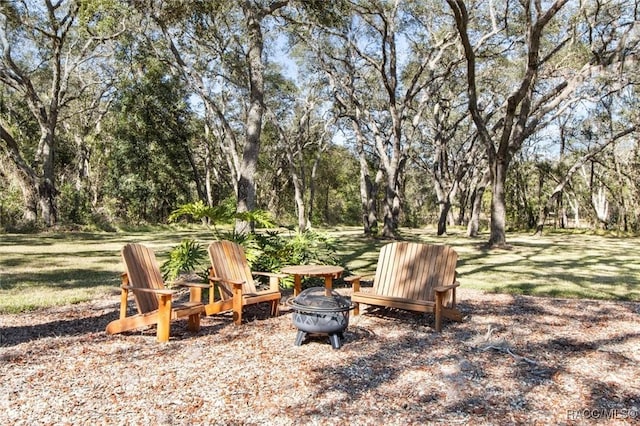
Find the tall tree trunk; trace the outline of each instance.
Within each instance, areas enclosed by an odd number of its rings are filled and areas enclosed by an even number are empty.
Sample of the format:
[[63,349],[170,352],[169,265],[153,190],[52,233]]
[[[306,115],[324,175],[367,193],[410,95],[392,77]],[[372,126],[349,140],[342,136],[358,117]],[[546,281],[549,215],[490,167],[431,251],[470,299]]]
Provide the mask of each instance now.
[[[447,231],[447,225],[449,222],[454,223],[454,219],[451,214],[452,203],[452,199],[456,199],[455,198],[459,188],[459,181],[457,180],[452,183],[443,178],[436,185],[436,193],[438,198],[439,214],[437,234],[438,236],[445,235]],[[446,187],[439,186],[446,183]]]
[[[510,157],[520,150],[525,140],[533,134],[542,121],[542,117],[549,113],[548,108],[553,108],[555,103],[563,97],[567,97],[579,85],[579,79],[572,82],[563,81],[544,97],[547,101],[539,106],[532,102],[535,83],[539,75],[539,71],[547,61],[554,59],[554,55],[541,55],[544,46],[543,33],[546,27],[569,0],[558,0],[544,4],[549,7],[544,11],[539,2],[535,2],[535,9],[530,2],[523,2],[527,20],[524,26],[527,55],[523,57],[526,66],[519,83],[515,85],[515,90],[507,95],[503,115],[499,120],[500,126],[491,129],[487,120],[488,111],[481,111],[478,95],[479,91],[476,74],[476,50],[480,45],[473,45],[469,36],[469,16],[465,2],[461,0],[446,0],[454,14],[457,28],[465,54],[467,65],[467,83],[468,107],[481,139],[487,147],[487,157],[493,172],[493,190],[492,194],[490,236],[488,243],[491,246],[502,246],[506,244],[506,228],[505,183]],[[490,38],[480,37],[482,43]]]
[[377,181],[372,180],[369,169],[369,165],[366,157],[365,148],[365,138],[360,129],[358,120],[352,120],[352,127],[356,135],[356,147],[358,155],[360,168],[360,194],[362,210],[362,216],[364,235],[376,234],[378,227],[377,204],[376,200],[377,186]]
[[[40,164],[42,165],[42,173],[37,186],[38,202],[42,218],[47,227],[53,226],[57,220],[56,199],[57,191],[55,187],[54,158],[54,133],[52,129],[45,129],[38,154]],[[57,121],[53,121],[52,127],[54,127]]]
[[22,194],[24,203],[23,220],[26,222],[35,222],[37,219],[37,180],[38,178],[34,170],[27,163],[21,155],[18,144],[13,135],[0,125],[0,140],[4,141],[6,153],[11,161],[6,163],[0,161],[0,165],[5,175],[14,176],[14,181],[18,183]]
[[[629,210],[626,196],[625,191],[621,190],[617,192],[618,194],[620,208],[619,221],[623,222],[618,226],[622,225],[623,232],[628,232],[629,228],[628,223],[628,212]],[[615,167],[616,175],[619,188],[624,188],[624,178],[623,174],[622,167],[615,153],[612,153],[613,160]]]
[[213,188],[212,183],[213,176],[215,172],[213,165],[211,147],[210,143],[211,135],[211,131],[209,125],[205,122],[204,128],[205,130],[205,136],[203,145],[204,147],[204,151],[205,187],[206,201],[208,206],[213,206],[214,204]]
[[490,231],[490,238],[488,244],[491,247],[501,247],[506,245],[506,203],[505,192],[506,176],[508,168],[508,162],[502,158],[496,158],[493,173],[494,176],[492,188],[491,214]]
[[[256,193],[255,178],[259,151],[264,109],[264,65],[262,60],[263,44],[263,36],[260,22],[262,17],[249,2],[244,2],[243,9],[247,22],[249,48],[248,53],[250,78],[249,85],[250,94],[249,107],[246,122],[246,140],[243,151],[243,155],[239,171],[238,186],[237,213],[241,213],[256,209]],[[236,232],[241,234],[253,231],[253,224],[240,220],[236,224]]]
[[193,178],[198,196],[199,200],[206,200],[207,198],[206,187],[197,165],[193,153],[188,144],[188,140],[182,141],[184,150],[192,171]]
[[311,175],[309,185],[309,200],[308,204],[309,206],[307,218],[307,223],[305,229],[311,229],[312,225],[313,211],[315,203],[316,195],[316,185],[317,175],[320,164],[322,157],[323,149],[318,149],[313,163]]
[[437,235],[440,236],[445,235],[447,231],[447,221],[448,217],[451,207],[451,203],[448,198],[444,201],[439,203],[439,216],[437,228]]
[[290,164],[290,168],[292,176],[292,180],[294,187],[294,195],[296,206],[297,215],[298,221],[298,231],[303,233],[306,229],[306,214],[304,198],[304,188],[305,186],[303,181],[298,174],[295,167],[295,162],[294,164],[291,160]]
[[363,208],[363,221],[365,228],[365,234],[372,235],[376,234],[378,231],[378,209],[377,196],[378,180],[376,179],[372,180],[370,175],[368,173],[363,177],[363,181],[360,188],[364,188],[365,194]]
[[474,190],[474,193],[472,203],[472,209],[469,222],[467,228],[467,236],[475,238],[479,235],[479,220],[482,209],[482,199],[487,186],[491,183],[491,173],[489,168],[483,173],[482,177]]
[[382,236],[386,238],[395,238],[397,233],[400,210],[400,199],[398,191],[398,175],[397,168],[389,168],[386,170],[385,191],[385,195],[383,211],[383,225]]

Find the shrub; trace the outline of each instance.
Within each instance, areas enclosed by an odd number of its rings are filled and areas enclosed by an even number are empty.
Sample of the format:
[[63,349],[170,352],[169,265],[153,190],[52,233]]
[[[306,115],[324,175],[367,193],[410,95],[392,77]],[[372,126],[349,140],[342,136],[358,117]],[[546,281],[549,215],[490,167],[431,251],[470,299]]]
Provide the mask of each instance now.
[[[213,226],[215,238],[228,240],[240,244],[244,249],[246,257],[252,271],[269,272],[279,272],[282,267],[289,265],[320,264],[336,265],[341,263],[336,254],[336,244],[334,240],[323,234],[310,230],[290,236],[286,236],[274,231],[267,231],[263,234],[249,233],[238,233],[234,230],[230,232],[219,232],[215,225],[236,219],[251,221],[261,226],[270,227],[274,225],[269,212],[259,210],[242,213],[236,213],[227,206],[212,207],[206,206],[202,201],[186,204],[173,211],[169,218],[172,223],[186,217]],[[188,240],[171,250],[170,259],[162,266],[166,278],[174,279],[182,272],[190,272],[206,255],[206,250],[192,240]],[[284,285],[293,286],[293,278],[284,280]]]
[[169,254],[169,259],[161,265],[161,270],[165,281],[171,282],[178,278],[181,273],[189,273],[198,270],[207,269],[202,265],[207,257],[206,249],[203,246],[192,239],[185,239],[177,246],[172,249]]
[[[341,263],[336,254],[336,244],[334,240],[323,234],[309,230],[289,237],[276,232],[267,232],[262,235],[255,234],[255,238],[259,247],[260,253],[252,265],[253,270],[272,272],[279,272],[282,267],[289,265],[322,264],[337,265]],[[288,278],[283,281],[286,286],[293,286],[293,278]]]

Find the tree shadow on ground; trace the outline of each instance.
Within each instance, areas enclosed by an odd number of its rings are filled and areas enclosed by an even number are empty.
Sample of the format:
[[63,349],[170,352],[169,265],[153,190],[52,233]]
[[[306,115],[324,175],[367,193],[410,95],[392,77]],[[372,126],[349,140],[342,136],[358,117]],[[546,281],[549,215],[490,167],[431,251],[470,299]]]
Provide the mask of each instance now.
[[[532,395],[539,386],[546,393],[558,376],[563,374],[586,384],[590,391],[588,406],[575,408],[630,410],[639,405],[640,395],[618,385],[604,377],[590,378],[572,370],[575,361],[587,362],[594,353],[619,367],[636,364],[632,358],[613,352],[603,352],[602,348],[607,344],[634,341],[640,338],[640,333],[625,333],[611,338],[591,339],[585,334],[572,339],[554,336],[551,332],[542,341],[530,342],[526,341],[479,344],[478,339],[485,330],[480,330],[477,323],[467,320],[461,324],[447,323],[442,334],[424,334],[425,325],[433,323],[423,315],[387,308],[366,310],[363,315],[406,323],[410,329],[423,330],[415,335],[379,336],[360,326],[351,327],[346,335],[344,345],[376,344],[381,347],[373,354],[353,358],[352,362],[344,365],[323,366],[310,372],[318,384],[316,395],[319,401],[326,395],[342,395],[301,414],[316,415],[339,409],[341,404],[352,404],[360,399],[364,409],[384,402],[370,399],[386,393],[396,379],[410,372],[440,374],[440,388],[418,393],[412,388],[394,388],[394,392],[407,395],[403,405],[395,407],[385,406],[385,413],[394,412],[408,422],[442,421],[444,419],[432,417],[431,412],[444,413],[447,420],[476,418],[482,421],[491,421],[499,419],[531,419]],[[564,304],[561,300],[535,300],[531,297],[514,296],[512,302],[502,306],[488,302],[463,301],[458,305],[464,314],[480,317],[487,315],[497,319],[496,323],[516,323],[523,320],[528,327],[547,327],[556,321],[572,321],[589,324],[616,313],[637,312],[638,307],[631,304],[619,311],[614,307],[589,302],[587,310],[578,310],[569,315],[553,313],[553,309]],[[482,385],[485,391],[481,396],[471,389]],[[496,377],[495,370],[498,366],[504,370],[504,376]],[[548,412],[561,417],[567,413],[555,413],[552,405]]]
[[[107,307],[98,308],[94,311],[88,311],[87,304],[80,304],[69,311],[69,319],[62,319],[25,326],[12,326],[0,328],[0,347],[9,347],[36,340],[48,338],[56,338],[97,333],[104,333],[108,323],[119,318],[119,303],[114,303]],[[233,322],[233,314],[229,311],[212,316],[207,320],[202,321],[203,324],[199,332],[192,332],[187,329],[187,318],[171,321],[171,327],[170,340],[178,340],[192,336],[207,334],[216,334],[223,328],[229,326],[235,326]],[[266,303],[246,306],[243,311],[243,323],[259,321],[270,318],[270,306]],[[153,325],[120,333],[123,336],[147,336],[154,339],[156,335],[156,326]],[[128,306],[128,316],[136,313],[135,303],[130,299]],[[186,300],[187,296],[186,292],[174,300],[176,304]],[[34,316],[47,315],[43,311],[30,313]]]
[[86,315],[80,318],[76,318],[65,320],[57,320],[49,322],[27,326],[7,327],[0,328],[0,347],[15,346],[27,342],[50,337],[54,338],[100,332],[104,332],[105,328],[109,321],[117,318],[117,312],[115,309],[111,312],[105,312],[97,316]]
[[120,281],[119,275],[115,274],[111,271],[92,271],[90,275],[84,269],[68,269],[64,270],[55,270],[40,272],[18,273],[7,273],[3,274],[1,286],[2,290],[11,290],[22,285],[26,282],[31,283],[31,285],[42,285],[52,289],[86,289],[103,286],[113,286],[115,290]]

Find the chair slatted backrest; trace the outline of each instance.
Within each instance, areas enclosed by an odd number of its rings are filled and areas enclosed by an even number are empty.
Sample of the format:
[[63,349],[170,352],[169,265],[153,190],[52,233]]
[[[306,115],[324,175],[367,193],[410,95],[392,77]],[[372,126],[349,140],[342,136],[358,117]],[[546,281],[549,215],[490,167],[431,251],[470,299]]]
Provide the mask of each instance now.
[[[253,294],[257,292],[251,271],[243,249],[239,244],[225,240],[211,242],[208,248],[208,251],[213,271],[214,276],[221,278],[244,281],[242,289],[243,294]],[[221,294],[222,301],[231,298],[231,287],[225,282],[220,283],[227,288],[228,292],[221,292],[226,294]]]
[[[124,246],[120,253],[124,263],[130,286],[135,287],[159,289],[164,289],[164,284],[161,273],[159,269],[154,251],[141,244],[131,243]],[[155,294],[147,292],[140,292],[134,290],[133,293],[139,313],[147,313],[158,309],[158,299]]]
[[458,254],[449,246],[406,242],[395,242],[383,246],[380,252],[374,282],[374,293],[381,296],[396,297],[416,300],[435,301],[434,287],[453,284],[455,280],[455,271]]

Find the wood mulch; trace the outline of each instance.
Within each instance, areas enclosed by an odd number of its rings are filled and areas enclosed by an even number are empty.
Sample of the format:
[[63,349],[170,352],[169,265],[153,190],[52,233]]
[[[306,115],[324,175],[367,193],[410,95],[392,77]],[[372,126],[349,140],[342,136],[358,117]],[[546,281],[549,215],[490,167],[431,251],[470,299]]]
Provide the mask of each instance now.
[[279,317],[269,318],[267,308],[249,308],[243,326],[233,326],[229,313],[203,319],[200,333],[187,332],[185,320],[172,323],[172,340],[166,344],[155,343],[155,328],[113,336],[104,334],[106,324],[117,317],[118,295],[102,300],[17,315],[0,315],[0,410],[3,424],[24,425],[145,424],[168,425],[272,425],[551,424],[640,424],[640,303],[587,301],[490,294],[462,289],[458,300],[465,317],[463,323],[445,322],[442,334],[433,331],[433,318],[400,311],[368,310],[351,320],[341,349],[333,350],[326,337],[313,337],[301,346],[294,346],[295,332],[288,307],[284,304]]

